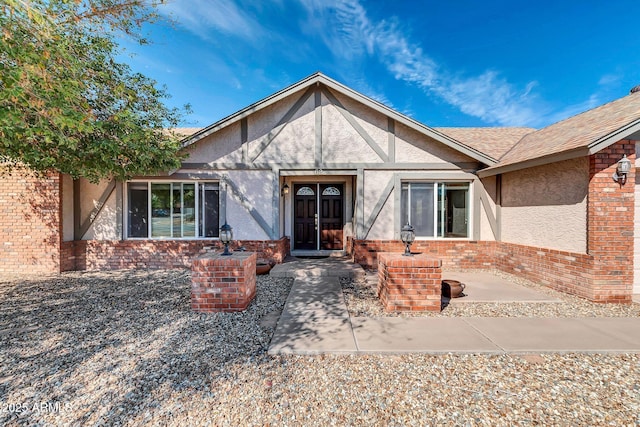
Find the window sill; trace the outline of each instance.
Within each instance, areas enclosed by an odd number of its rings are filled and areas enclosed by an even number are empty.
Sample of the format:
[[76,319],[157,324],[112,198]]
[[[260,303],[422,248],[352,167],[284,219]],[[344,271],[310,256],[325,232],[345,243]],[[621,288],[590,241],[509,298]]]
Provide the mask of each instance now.
[[144,241],[148,240],[163,241],[208,241],[206,240],[215,241],[220,241],[219,237],[182,237],[184,238],[172,237],[126,237],[125,240],[131,240]]

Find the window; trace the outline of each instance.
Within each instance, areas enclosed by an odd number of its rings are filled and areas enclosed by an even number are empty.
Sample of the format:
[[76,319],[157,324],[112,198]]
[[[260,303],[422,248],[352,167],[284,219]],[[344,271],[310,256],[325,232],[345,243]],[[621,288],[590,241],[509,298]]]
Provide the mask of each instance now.
[[468,206],[469,194],[469,183],[410,182],[402,184],[401,197],[401,220],[403,225],[409,223],[415,228],[416,236],[423,237],[464,238],[469,236],[468,220],[469,212]]
[[337,188],[333,186],[332,186],[325,188],[322,193],[323,196],[327,195],[330,196],[340,196],[340,190]]
[[217,183],[179,182],[133,182],[128,184],[128,238],[179,238],[218,237],[219,225],[219,187]]
[[297,191],[296,195],[305,196],[311,196],[315,195],[315,192],[310,187],[306,186],[303,187],[302,187]]

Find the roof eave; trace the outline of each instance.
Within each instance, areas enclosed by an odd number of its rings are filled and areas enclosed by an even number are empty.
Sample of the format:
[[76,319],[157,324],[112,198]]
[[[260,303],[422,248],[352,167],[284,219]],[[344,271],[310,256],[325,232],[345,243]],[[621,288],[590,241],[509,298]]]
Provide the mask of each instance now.
[[497,160],[454,139],[425,125],[399,113],[384,105],[355,91],[348,87],[318,72],[251,105],[201,130],[182,140],[183,149],[225,127],[230,125],[248,116],[258,110],[271,105],[287,97],[296,92],[306,89],[315,84],[322,84],[338,92],[348,96],[369,107],[416,131],[427,135],[441,143],[476,160],[489,166],[496,164]]
[[477,173],[480,178],[483,178],[520,170],[533,167],[545,165],[561,161],[573,159],[590,155],[588,148],[584,147],[581,147],[576,149],[565,151],[531,159],[524,161],[501,166],[499,165],[494,166],[478,171]]
[[477,172],[481,178],[519,170],[532,167],[539,166],[556,162],[590,155],[594,154],[621,140],[631,137],[640,141],[640,118],[592,142],[586,146],[578,148],[531,159],[502,166],[499,164]]
[[640,138],[640,135],[633,135],[640,132],[640,119],[638,119],[594,141],[588,145],[589,154],[594,154],[621,140],[628,139],[631,135],[634,138]]
[[322,74],[320,73],[315,73],[306,78],[291,85],[236,112],[210,125],[182,140],[183,148],[184,148],[214,133],[219,130],[236,122],[250,115],[256,111],[271,105],[289,96],[294,93],[307,88],[318,82]]

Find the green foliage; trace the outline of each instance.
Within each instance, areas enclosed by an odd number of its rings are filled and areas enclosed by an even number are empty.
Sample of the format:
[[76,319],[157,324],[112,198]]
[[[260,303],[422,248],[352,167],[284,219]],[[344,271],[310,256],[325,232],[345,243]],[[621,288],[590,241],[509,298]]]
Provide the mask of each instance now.
[[156,82],[131,70],[129,66],[115,61],[119,49],[115,41],[116,34],[125,34],[145,43],[136,33],[142,23],[156,20],[154,5],[142,0],[4,0],[0,8],[0,160],[9,166],[24,165],[41,172],[53,170],[94,181],[107,177],[115,177],[120,179],[174,169],[181,165],[179,136],[164,131],[178,125],[183,112],[165,107],[163,102],[168,96],[165,90],[156,87]]

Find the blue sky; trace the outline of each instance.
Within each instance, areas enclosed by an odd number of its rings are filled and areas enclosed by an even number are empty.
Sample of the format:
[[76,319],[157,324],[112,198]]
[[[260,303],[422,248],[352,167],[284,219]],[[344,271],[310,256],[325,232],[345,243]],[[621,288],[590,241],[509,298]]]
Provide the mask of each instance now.
[[171,0],[159,10],[176,22],[172,25],[155,24],[144,29],[153,44],[140,47],[124,40],[123,45],[132,56],[122,56],[133,68],[165,85],[172,96],[171,105],[191,104],[193,112],[183,125],[191,127],[206,126],[318,71],[429,126],[529,126],[539,128],[628,94],[631,87],[640,84],[640,33],[637,20],[640,10],[639,0],[538,0],[534,1],[496,0],[384,1],[342,0]]

